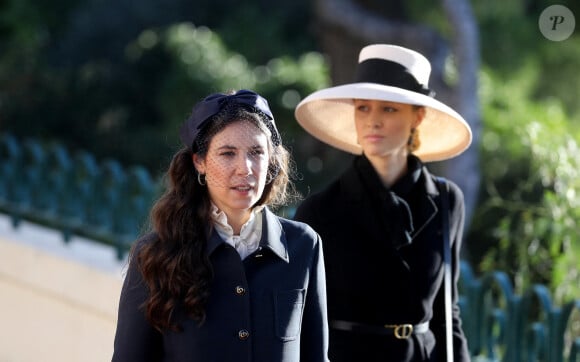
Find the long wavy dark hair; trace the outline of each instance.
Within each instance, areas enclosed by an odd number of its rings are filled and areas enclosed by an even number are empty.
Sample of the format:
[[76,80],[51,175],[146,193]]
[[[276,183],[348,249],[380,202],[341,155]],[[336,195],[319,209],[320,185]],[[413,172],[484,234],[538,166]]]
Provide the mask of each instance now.
[[272,140],[271,133],[265,123],[269,121],[265,115],[256,109],[234,104],[227,106],[211,118],[192,146],[181,149],[173,157],[165,176],[166,190],[153,206],[150,215],[153,239],[139,247],[134,246],[131,255],[132,262],[136,261],[149,291],[148,297],[142,306],[147,319],[159,331],[169,330],[180,331],[180,326],[173,316],[177,307],[182,307],[189,316],[201,324],[205,317],[205,306],[209,297],[209,287],[212,277],[212,266],[206,254],[206,243],[211,232],[210,201],[207,186],[198,184],[197,171],[193,164],[192,157],[194,152],[203,158],[207,155],[210,140],[225,127],[233,122],[248,122],[259,128],[268,135],[270,156],[266,186],[261,197],[254,206],[267,205],[274,207],[283,205],[291,198],[295,198],[299,196],[290,180],[291,172],[294,169],[289,152],[281,145],[275,146]]

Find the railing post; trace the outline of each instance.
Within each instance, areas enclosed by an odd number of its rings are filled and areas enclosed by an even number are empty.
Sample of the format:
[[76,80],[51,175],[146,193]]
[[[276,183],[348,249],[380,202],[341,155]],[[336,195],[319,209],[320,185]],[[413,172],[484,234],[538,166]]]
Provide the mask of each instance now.
[[0,208],[9,214],[14,228],[18,226],[21,216],[14,209],[14,204],[17,198],[17,193],[22,191],[22,186],[19,179],[22,165],[22,152],[21,147],[15,137],[10,134],[6,133],[0,135]]
[[89,227],[88,215],[91,206],[89,202],[93,192],[93,185],[98,174],[98,168],[95,159],[90,153],[83,151],[79,151],[72,157],[72,169],[65,179],[65,184],[68,191],[63,194],[59,209],[59,214],[62,226],[64,240],[68,241],[73,234],[81,232]]
[[114,232],[116,236],[116,247],[118,251],[118,257],[122,258],[125,252],[140,233],[148,219],[148,213],[156,190],[156,186],[146,169],[139,166],[135,166],[130,168],[127,174],[123,195],[115,211],[115,217]]
[[46,153],[42,146],[36,141],[32,139],[29,139],[24,142],[23,153],[24,171],[23,178],[19,181],[23,183],[23,191],[21,194],[22,199],[18,200],[17,210],[22,213],[23,216],[34,218],[37,207],[37,199],[42,192],[44,180],[43,179],[43,168],[46,157]]
[[[566,353],[566,349],[568,349],[568,362],[580,362],[580,326],[576,325],[575,331],[578,335],[574,336],[572,333],[574,332],[572,323],[580,324],[580,299],[566,303],[562,308],[557,310],[553,317],[554,319],[552,351],[552,355],[561,360],[563,360]],[[576,318],[574,321],[574,312],[576,312]]]
[[61,219],[65,216],[61,212],[63,207],[63,203],[67,202],[67,193],[74,192],[69,186],[69,181],[73,168],[72,162],[68,152],[61,144],[56,143],[48,146],[46,159],[43,171],[45,182],[41,196],[39,196],[39,213],[42,213],[44,219],[56,228],[60,228],[65,234],[65,240],[67,240],[65,229],[62,225]]

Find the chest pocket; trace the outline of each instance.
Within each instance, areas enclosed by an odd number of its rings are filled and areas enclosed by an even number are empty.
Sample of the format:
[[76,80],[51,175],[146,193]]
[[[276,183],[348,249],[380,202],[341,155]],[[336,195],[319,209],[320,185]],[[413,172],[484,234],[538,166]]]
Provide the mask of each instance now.
[[296,289],[294,290],[289,290],[275,291],[274,297],[275,323],[276,335],[283,341],[291,341],[297,338],[300,332],[304,307],[305,293],[305,289]]

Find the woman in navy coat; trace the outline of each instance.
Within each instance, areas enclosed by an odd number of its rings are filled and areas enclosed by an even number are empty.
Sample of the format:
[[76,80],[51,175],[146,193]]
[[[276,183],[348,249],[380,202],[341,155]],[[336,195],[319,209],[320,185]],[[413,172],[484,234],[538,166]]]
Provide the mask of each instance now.
[[267,205],[280,205],[288,196],[288,153],[283,146],[266,100],[254,92],[242,90],[234,93],[210,95],[194,107],[191,117],[184,124],[179,135],[186,146],[174,156],[168,171],[168,189],[152,208],[151,217],[153,229],[134,244],[120,299],[118,320],[112,361],[217,361],[282,361],[327,361],[328,336],[324,266],[320,238],[310,227],[302,223],[281,218],[272,213]]
[[[463,230],[464,208],[462,191],[452,182],[448,181],[441,185],[422,162],[447,159],[461,153],[470,144],[471,132],[463,118],[447,106],[435,100],[427,87],[430,70],[429,62],[419,53],[398,46],[379,44],[365,47],[360,54],[356,82],[315,92],[303,100],[296,108],[297,121],[310,133],[328,144],[356,155],[352,163],[341,176],[322,191],[307,198],[298,208],[295,218],[311,225],[322,236],[327,272],[328,309],[330,332],[330,358],[333,362],[352,361],[446,361],[446,335],[444,269],[444,234],[448,233],[451,246],[451,279],[450,296],[451,318],[453,357],[456,362],[465,362],[470,360],[457,304],[457,283],[459,272],[459,256]],[[445,229],[442,198],[447,194],[449,227]]]

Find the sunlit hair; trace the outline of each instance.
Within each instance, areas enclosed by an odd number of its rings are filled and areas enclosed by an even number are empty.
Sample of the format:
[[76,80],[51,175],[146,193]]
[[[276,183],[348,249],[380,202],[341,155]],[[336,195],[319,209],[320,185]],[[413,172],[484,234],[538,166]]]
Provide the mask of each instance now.
[[198,136],[193,146],[181,149],[173,157],[165,177],[167,186],[165,192],[153,206],[150,215],[151,223],[155,237],[151,242],[132,248],[132,260],[137,261],[144,280],[150,292],[143,306],[146,318],[158,330],[180,330],[175,317],[178,308],[201,324],[205,317],[205,306],[209,297],[209,285],[213,274],[211,265],[206,253],[206,246],[211,230],[207,225],[212,225],[210,213],[211,203],[207,187],[198,183],[196,170],[191,159],[194,152],[205,159],[211,139],[228,125],[234,122],[247,122],[249,127],[255,126],[268,135],[268,149],[270,156],[266,186],[261,197],[254,206],[263,205],[274,207],[282,205],[298,196],[290,179],[293,166],[289,152],[282,145],[274,146],[270,131],[266,125],[267,117],[259,111],[238,104],[233,104],[224,107],[222,111],[212,117]]
[[[421,143],[420,141],[419,132],[419,128],[415,128],[411,130],[407,144],[407,149],[409,153],[411,153],[415,151],[419,148]],[[412,105],[412,108],[415,112],[422,108],[426,108],[424,106],[414,105]]]

